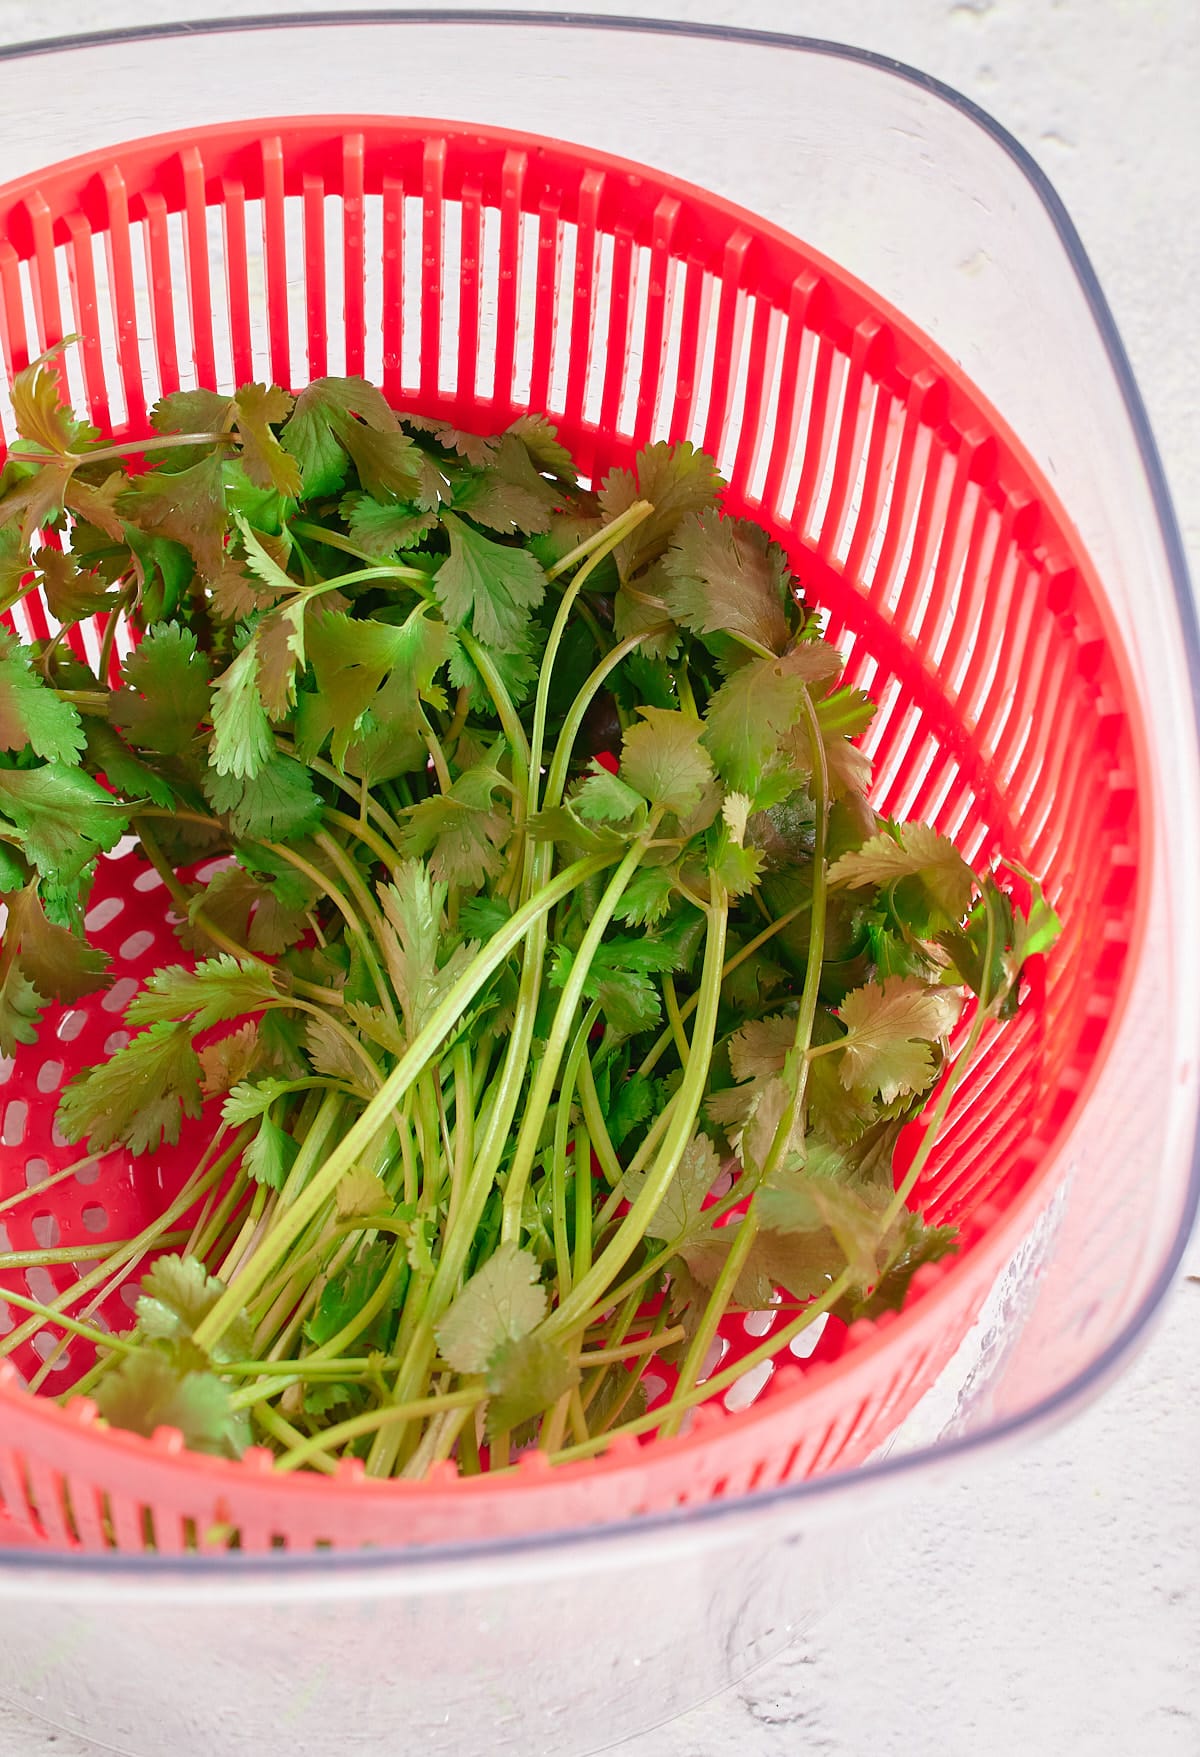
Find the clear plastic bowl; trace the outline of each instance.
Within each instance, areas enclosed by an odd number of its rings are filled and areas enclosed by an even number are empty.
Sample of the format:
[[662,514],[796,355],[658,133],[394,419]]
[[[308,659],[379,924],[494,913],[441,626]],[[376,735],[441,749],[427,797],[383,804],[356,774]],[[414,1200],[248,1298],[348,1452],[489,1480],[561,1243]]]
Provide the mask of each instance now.
[[1076,1114],[1053,1171],[1004,1234],[1011,1252],[973,1332],[886,1452],[858,1471],[599,1529],[410,1551],[210,1558],[86,1557],[0,1550],[0,1690],[57,1723],[144,1757],[239,1748],[281,1754],[398,1750],[587,1753],[716,1692],[818,1614],[869,1519],[913,1484],[1064,1415],[1104,1385],[1144,1331],[1172,1275],[1196,1208],[1197,1016],[1197,927],[1184,884],[1200,853],[1196,710],[1198,637],[1177,530],[1137,389],[1091,268],[1053,190],[1014,141],[967,101],[909,69],[832,45],[726,30],[581,19],[415,14],[182,27],[0,52],[0,170],[5,180],[106,143],[193,125],[275,114],[405,112],[536,131],[639,159],[738,202],[833,258],[928,333],[998,409],[1052,484],[1104,584],[1145,717],[1154,837],[1139,959],[1100,1080]]

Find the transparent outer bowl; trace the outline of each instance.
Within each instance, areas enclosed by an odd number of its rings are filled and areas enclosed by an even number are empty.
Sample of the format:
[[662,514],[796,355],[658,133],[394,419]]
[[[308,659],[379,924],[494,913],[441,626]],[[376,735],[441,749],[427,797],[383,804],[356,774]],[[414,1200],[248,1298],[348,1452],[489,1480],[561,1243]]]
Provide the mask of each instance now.
[[416,13],[163,29],[0,52],[0,182],[102,144],[191,125],[284,113],[406,112],[537,131],[638,158],[741,203],[832,257],[924,329],[995,405],[1050,481],[1104,582],[1146,716],[1154,837],[1141,958],[1104,1069],[1036,1196],[1004,1219],[1009,1258],[974,1332],[885,1456],[850,1474],[594,1532],[412,1552],[205,1559],[88,1558],[0,1551],[0,1689],[32,1709],[128,1753],[345,1752],[388,1749],[578,1753],[596,1750],[719,1689],[816,1615],[871,1515],[916,1483],[1065,1413],[1102,1387],[1144,1331],[1177,1263],[1197,1202],[1197,931],[1184,886],[1200,855],[1196,712],[1197,634],[1177,530],[1140,398],[1092,270],[1053,190],[1014,141],[967,101],[911,70],[831,45],[735,31],[569,18]]

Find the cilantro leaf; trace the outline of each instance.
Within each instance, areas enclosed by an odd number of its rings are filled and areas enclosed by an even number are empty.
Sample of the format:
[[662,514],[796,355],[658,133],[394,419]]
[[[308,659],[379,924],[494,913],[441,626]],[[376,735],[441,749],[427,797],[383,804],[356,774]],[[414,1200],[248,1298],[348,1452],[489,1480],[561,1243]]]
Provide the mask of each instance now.
[[231,1407],[229,1390],[214,1374],[193,1363],[204,1360],[195,1350],[185,1364],[174,1359],[169,1349],[153,1346],[127,1357],[101,1377],[93,1393],[100,1414],[110,1425],[149,1437],[160,1427],[177,1429],[190,1449],[226,1457],[239,1458],[249,1440],[247,1417]]
[[33,1044],[37,1039],[37,1026],[45,1003],[14,959],[0,971],[0,1053],[8,1057],[15,1056],[19,1046]]
[[298,1154],[299,1146],[295,1139],[268,1114],[264,1114],[259,1120],[257,1131],[245,1149],[242,1160],[244,1171],[257,1183],[274,1190],[280,1190]]
[[841,1003],[840,1016],[847,1033],[839,1045],[841,1081],[847,1088],[861,1085],[878,1093],[886,1105],[904,1092],[919,1093],[931,1083],[937,1069],[929,1046],[946,1035],[957,1017],[958,1003],[952,995],[908,978],[893,978],[881,983],[870,983],[849,993]]
[[599,502],[608,521],[643,498],[655,508],[614,551],[621,580],[625,581],[640,568],[663,553],[681,520],[687,515],[702,512],[714,506],[725,484],[713,459],[686,441],[674,445],[661,440],[644,448],[636,457],[634,473],[618,468],[609,474],[599,492]]
[[305,606],[303,600],[297,600],[262,617],[254,632],[253,639],[258,662],[257,677],[258,694],[270,720],[278,722],[286,718],[296,700],[296,672],[305,666]]
[[394,882],[380,888],[380,899],[390,931],[384,946],[388,970],[410,1039],[418,1034],[444,985],[437,965],[448,886],[433,883],[428,865],[419,860],[405,860],[394,870]]
[[200,962],[192,970],[180,965],[163,966],[153,973],[125,1010],[130,1023],[156,1025],[164,1021],[192,1020],[192,1029],[197,1032],[259,1010],[280,997],[272,969],[264,964],[223,954]]
[[222,774],[210,768],[205,771],[203,781],[205,793],[214,810],[227,817],[236,837],[266,841],[291,841],[313,833],[320,826],[324,805],[315,790],[311,770],[290,756],[275,753],[251,780]]
[[249,781],[258,774],[274,753],[275,748],[269,721],[259,693],[257,648],[253,639],[246,643],[233,661],[215,682],[212,695],[211,714],[213,727],[212,765],[219,775],[232,775]]
[[[305,1323],[304,1334],[313,1343],[321,1347],[354,1319],[377,1290],[394,1261],[394,1252],[404,1250],[404,1245],[376,1240],[365,1248],[346,1266],[325,1283],[315,1309]],[[406,1267],[399,1272],[388,1308],[394,1311],[402,1305],[409,1273]]]
[[285,497],[297,498],[301,490],[300,471],[294,458],[284,451],[271,429],[285,420],[293,407],[293,399],[279,387],[251,383],[241,387],[234,398],[235,430],[240,441],[242,465],[251,482],[262,488],[272,488]]
[[46,545],[39,550],[36,559],[39,575],[39,584],[49,612],[62,626],[69,626],[101,612],[112,610],[120,601],[120,593],[111,590],[97,574],[79,569],[73,556]]
[[257,1022],[248,1021],[232,1033],[201,1048],[198,1053],[202,1069],[202,1089],[206,1097],[224,1094],[249,1078],[261,1060],[262,1050]]
[[0,893],[8,893],[23,888],[29,881],[30,874],[28,866],[13,847],[0,840]]
[[547,1303],[536,1257],[508,1241],[500,1245],[480,1268],[468,1279],[435,1330],[442,1358],[458,1373],[486,1373],[493,1358],[505,1343],[516,1342],[536,1328],[545,1314]]
[[505,898],[483,895],[472,895],[462,899],[460,903],[458,921],[460,931],[470,939],[484,945],[511,919],[512,908]]
[[958,1249],[958,1230],[951,1226],[927,1227],[917,1214],[904,1211],[887,1245],[883,1263],[874,1288],[863,1292],[853,1293],[834,1310],[849,1322],[859,1317],[876,1318],[883,1311],[900,1309],[905,1300],[912,1277],[923,1264],[940,1260]]
[[[674,1177],[660,1205],[646,1227],[647,1235],[680,1248],[698,1241],[710,1231],[709,1223],[703,1217],[704,1202],[721,1171],[721,1163],[709,1137],[697,1133],[686,1147]],[[646,1182],[646,1173],[626,1173],[621,1186],[626,1199],[631,1203],[639,1196]]]
[[68,764],[76,761],[85,744],[85,737],[79,715],[74,707],[65,702],[33,672],[28,648],[14,645],[5,651],[0,647],[0,749],[20,751],[28,747],[39,757]]
[[710,833],[709,872],[718,878],[731,897],[739,898],[753,890],[759,882],[765,866],[765,857],[758,848],[744,846],[750,802],[744,794],[734,792],[727,795],[722,806],[722,821],[714,834]]
[[76,418],[61,396],[62,381],[57,364],[51,365],[47,354],[15,375],[10,393],[13,417],[20,437],[53,453],[64,454],[85,444],[96,437],[95,430]]
[[401,437],[398,420],[380,392],[360,378],[324,377],[313,382],[298,395],[291,414],[278,437],[282,447],[298,464],[305,496],[316,498],[335,493],[343,486],[349,465],[349,445],[354,442],[356,426],[361,423],[366,432]]
[[216,450],[189,468],[176,471],[154,470],[134,480],[118,501],[122,516],[145,535],[170,539],[189,551],[204,578],[214,578],[220,572],[225,556],[226,512],[222,458]]
[[249,618],[258,610],[271,607],[278,595],[262,587],[241,559],[228,552],[219,573],[208,582],[208,601],[211,612],[218,621],[234,624]]
[[[141,1280],[141,1291],[136,1306],[137,1325],[141,1335],[151,1340],[170,1342],[190,1341],[196,1328],[213,1308],[225,1290],[224,1282],[208,1273],[203,1263],[193,1256],[161,1255]],[[253,1352],[253,1328],[244,1314],[226,1331],[214,1358],[229,1360],[247,1359]]]
[[570,1361],[563,1345],[539,1334],[535,1331],[501,1343],[487,1367],[487,1386],[490,1394],[486,1419],[486,1432],[489,1438],[512,1429],[549,1408],[578,1383],[581,1375],[578,1366]]
[[784,552],[761,528],[747,520],[722,517],[714,508],[685,517],[676,529],[663,563],[667,584],[662,596],[674,621],[700,635],[722,633],[740,637],[777,655],[785,652],[793,633],[786,611],[791,602],[790,573]]
[[558,441],[557,428],[545,417],[534,413],[517,417],[506,431],[519,439],[539,472],[569,486],[577,484],[578,473],[570,452]]
[[[760,801],[764,780],[779,767],[788,747],[788,737],[802,722],[806,684],[802,675],[784,659],[756,659],[738,667],[710,699],[705,716],[703,743],[712,756],[722,780],[732,788]],[[795,782],[789,782],[785,791],[791,792]]]
[[[635,578],[622,583],[614,598],[614,628],[618,639],[623,641],[634,635],[646,636],[628,663],[638,660],[673,660],[679,652],[680,634],[667,609],[664,594],[666,587],[662,564],[655,564]],[[659,701],[655,705],[666,706],[667,701]],[[646,680],[640,678],[643,688]]]
[[879,1274],[883,1210],[890,1196],[883,1189],[864,1193],[838,1182],[800,1170],[775,1174],[767,1188],[760,1193],[760,1212],[764,1226],[777,1233],[818,1234],[826,1229],[831,1235],[859,1289],[873,1286]]
[[634,832],[632,826],[616,827],[601,823],[586,823],[576,812],[569,799],[563,806],[543,809],[527,820],[526,831],[536,841],[552,841],[583,854],[617,851],[625,846]]
[[23,770],[0,770],[0,833],[18,842],[27,858],[42,876],[61,884],[71,884],[102,851],[111,850],[126,832],[128,821],[125,811],[96,782],[77,769],[50,762],[42,767]]
[[[19,526],[14,522],[0,522],[0,612],[7,611],[22,595],[25,585],[33,570],[33,563]],[[44,555],[55,551],[39,551],[39,563]],[[0,481],[4,474],[0,469]]]
[[645,806],[642,795],[594,760],[589,766],[590,774],[572,795],[572,805],[578,816],[589,822],[605,822],[622,823],[639,814],[644,818]]
[[617,919],[627,926],[641,925],[648,926],[661,921],[670,910],[676,891],[676,882],[669,869],[664,867],[645,867],[636,874],[622,896],[615,912]]
[[177,804],[177,789],[167,778],[135,755],[111,726],[91,716],[86,723],[86,760],[89,767],[105,777],[109,788],[131,801],[146,799],[165,810]]
[[340,1217],[368,1217],[390,1212],[393,1204],[379,1175],[360,1165],[351,1168],[339,1182],[335,1195],[335,1203]]
[[347,523],[349,537],[355,546],[371,556],[386,559],[397,552],[415,547],[439,522],[436,512],[421,509],[403,502],[382,503],[363,493],[350,493],[343,497],[340,510]]
[[[644,972],[631,965],[623,966],[618,955],[601,956],[607,948],[601,945],[587,972],[583,988],[584,998],[597,1001],[606,1026],[610,1032],[620,1037],[632,1036],[656,1024],[661,1017],[661,1005],[657,988]],[[562,988],[569,978],[575,957],[567,946],[560,945],[555,948],[549,978],[553,986]]]
[[410,809],[400,837],[400,853],[409,858],[428,856],[430,869],[436,880],[475,890],[502,869],[502,852],[511,832],[511,818],[493,802],[502,780],[495,768],[485,765],[464,772],[454,782],[448,795],[435,794]]
[[957,926],[967,911],[974,882],[973,875],[953,844],[930,826],[917,823],[878,832],[855,851],[842,854],[830,869],[828,880],[831,887],[845,885],[855,889],[867,886],[883,887],[911,877],[919,880],[943,927]]
[[20,957],[22,969],[41,996],[70,1001],[108,985],[109,956],[67,929],[48,920],[35,883],[9,896],[8,913],[0,955],[0,970],[13,958]]
[[[745,1163],[759,1164],[769,1149],[791,1093],[783,1074],[795,1046],[796,1022],[793,1014],[781,1013],[758,1020],[750,1020],[731,1036],[727,1047],[730,1065],[736,1086],[710,1093],[706,1106],[708,1117],[724,1129],[732,1145]],[[792,1136],[801,1126],[798,1118]]]
[[[315,1381],[303,1386],[302,1408],[305,1414],[319,1418],[350,1407],[354,1394],[353,1387],[347,1382]],[[329,1333],[336,1334],[336,1328]]]
[[340,430],[339,439],[352,458],[361,485],[373,499],[385,501],[391,499],[408,501],[420,486],[420,455],[412,440],[397,427],[390,429],[378,428],[364,422],[349,420]]
[[244,1082],[237,1085],[229,1092],[222,1107],[222,1120],[228,1128],[239,1128],[251,1121],[262,1120],[276,1100],[288,1091],[286,1083],[274,1078],[265,1078],[255,1082]]
[[507,650],[520,646],[530,611],[543,601],[547,578],[535,558],[526,550],[491,540],[448,511],[442,518],[450,543],[450,553],[433,577],[434,590],[447,621],[453,628],[469,624],[477,638],[487,646]]
[[482,468],[490,462],[495,453],[497,439],[460,430],[436,418],[406,412],[403,418],[403,425],[421,435],[431,435],[434,444],[449,452],[454,452],[475,467]]
[[193,901],[193,915],[202,912],[240,944],[245,944],[252,951],[272,955],[281,953],[309,931],[309,915],[318,897],[315,885],[280,856],[273,856],[263,848],[239,853],[239,864],[217,871]]
[[834,1063],[837,1058],[830,1056],[815,1059],[810,1063],[806,1094],[808,1117],[813,1130],[830,1142],[849,1145],[859,1140],[878,1118],[878,1108],[870,1088],[857,1084],[846,1085]]
[[[512,705],[519,707],[528,699],[538,678],[538,664],[532,653],[528,629],[509,651],[491,650],[489,655]],[[494,720],[497,714],[490,690],[465,647],[457,643],[448,668],[449,681],[457,689],[466,688],[472,713]]]
[[234,398],[204,388],[168,393],[155,404],[150,416],[152,426],[163,435],[190,432],[223,432],[228,426]]
[[605,1117],[610,1139],[614,1148],[618,1148],[637,1126],[649,1118],[658,1100],[658,1093],[654,1084],[648,1077],[634,1072],[616,1084],[608,1104]]
[[1022,868],[1013,867],[1030,889],[1030,902],[1027,909],[1013,909],[1012,962],[1017,974],[1029,957],[1044,953],[1052,947],[1062,931],[1062,921],[1048,901],[1041,884]]
[[453,500],[454,507],[479,523],[506,534],[544,532],[549,528],[552,515],[561,502],[561,492],[538,472],[527,448],[518,435],[510,431],[499,439],[493,456],[483,470],[466,477],[456,488]]
[[128,1044],[69,1084],[62,1093],[57,1112],[57,1123],[68,1140],[75,1143],[85,1138],[94,1153],[124,1142],[135,1154],[178,1141],[183,1118],[200,1115],[200,1062],[191,1041],[191,1027],[167,1020],[135,1035]]
[[170,756],[187,750],[209,712],[210,667],[207,656],[199,650],[193,630],[178,624],[160,624],[150,628],[136,648],[125,659],[122,666],[123,688],[113,696],[109,717],[134,747]]
[[364,1084],[364,1078],[370,1083],[370,1073],[365,1057],[355,1053],[333,1020],[325,1015],[313,1015],[306,1020],[304,1031],[305,1047],[314,1071],[342,1081],[369,1097],[375,1088],[375,1083]]
[[639,710],[643,720],[625,733],[622,743],[621,779],[656,806],[683,819],[695,812],[714,774],[712,759],[701,743],[702,726],[698,720],[683,711],[644,707]]
[[430,615],[428,606],[422,603],[399,625],[371,619],[354,619],[342,613],[328,613],[314,622],[307,645],[316,683],[321,725],[328,724],[333,736],[331,754],[334,765],[341,767],[368,711],[394,732],[398,730],[417,738],[423,718],[420,702],[444,709],[446,694],[433,680],[457,646],[445,624]]

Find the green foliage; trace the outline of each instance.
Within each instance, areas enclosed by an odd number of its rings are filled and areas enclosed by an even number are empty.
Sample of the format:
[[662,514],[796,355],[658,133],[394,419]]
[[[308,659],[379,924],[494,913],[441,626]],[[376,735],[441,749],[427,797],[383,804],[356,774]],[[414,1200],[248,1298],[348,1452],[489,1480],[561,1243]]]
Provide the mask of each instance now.
[[[150,1157],[195,1132],[204,1159],[148,1231],[135,1326],[123,1351],[102,1349],[88,1387],[106,1420],[144,1434],[175,1425],[189,1444],[232,1457],[252,1442],[302,1464],[356,1456],[374,1476],[421,1476],[438,1459],[503,1469],[514,1446],[585,1456],[616,1432],[672,1431],[692,1401],[700,1351],[724,1314],[789,1296],[801,1325],[825,1305],[847,1318],[896,1308],[918,1269],[955,1245],[910,1208],[924,1145],[897,1185],[899,1135],[925,1106],[931,1141],[978,1036],[1016,1012],[1060,926],[1035,880],[1014,866],[976,874],[931,826],[888,822],[871,810],[861,737],[874,709],[804,606],[804,561],[725,508],[716,463],[692,446],[657,442],[589,488],[544,416],[483,436],[390,405],[360,378],[170,394],[151,415],[160,442],[130,458],[65,409],[51,361],[18,374],[12,397],[20,441],[0,476],[0,610],[37,588],[60,624],[108,617],[101,676],[63,641],[0,640],[0,1053],[25,1057],[48,1007],[75,1004],[109,981],[108,961],[85,927],[96,865],[130,833],[159,872],[182,949],[161,959],[125,1010],[131,1037],[66,1086],[57,1109],[61,1139]],[[669,1321],[679,1384],[662,1411],[645,1416],[646,1332]],[[152,1157],[135,1174],[174,1192],[173,1167]],[[191,1255],[163,1255],[157,1237],[180,1224]]]

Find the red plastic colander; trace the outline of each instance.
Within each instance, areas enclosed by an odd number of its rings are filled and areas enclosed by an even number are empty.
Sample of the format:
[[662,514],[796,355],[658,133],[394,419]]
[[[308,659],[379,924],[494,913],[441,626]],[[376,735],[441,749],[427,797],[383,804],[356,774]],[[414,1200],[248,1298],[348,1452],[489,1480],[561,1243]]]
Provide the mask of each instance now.
[[[596,480],[654,438],[691,439],[715,455],[730,483],[725,505],[760,521],[780,540],[848,663],[847,682],[870,690],[880,707],[866,738],[878,810],[931,820],[974,862],[1008,861],[1041,875],[1065,928],[1049,960],[1030,961],[1027,1002],[1015,1026],[984,1042],[914,1196],[929,1220],[961,1228],[960,1254],[918,1272],[903,1314],[847,1327],[831,1319],[805,1359],[788,1351],[703,1408],[677,1440],[618,1443],[597,1461],[552,1468],[535,1452],[509,1474],[460,1481],[449,1465],[419,1483],[274,1473],[265,1451],[232,1463],[191,1455],[171,1430],[147,1440],[98,1425],[93,1404],[31,1397],[21,1381],[60,1340],[44,1330],[0,1374],[0,1494],[7,1537],[45,1545],[177,1552],[219,1528],[241,1550],[442,1542],[576,1526],[777,1486],[859,1463],[877,1450],[956,1350],[1029,1216],[1046,1200],[1057,1148],[1101,1068],[1139,950],[1150,831],[1140,708],[1105,596],[1052,491],[996,411],[928,337],[838,265],[745,209],[647,166],[558,140],[437,120],[331,115],[208,126],[90,152],[0,188],[0,338],[9,377],[69,332],[81,340],[65,357],[70,389],[99,429],[119,439],[145,435],[153,400],[188,383],[219,389],[266,377],[294,390],[330,370],[374,376],[393,405],[492,432],[527,410],[548,411],[585,474]],[[102,862],[88,921],[118,975],[108,993],[48,1014],[39,1043],[0,1068],[0,1198],[46,1180],[69,1157],[52,1124],[61,1084],[122,1040],[122,1010],[140,977],[176,951],[162,881],[128,849]],[[166,1152],[134,1160],[119,1152],[0,1216],[11,1252],[127,1237],[171,1196],[186,1158]],[[770,1312],[722,1325],[726,1366],[770,1334]],[[45,1300],[75,1277],[35,1263],[9,1270],[12,1286]],[[51,632],[43,606],[29,599],[13,617],[25,636]],[[113,1327],[130,1323],[131,1281],[100,1308]],[[70,1343],[45,1390],[79,1371]],[[99,628],[68,636],[95,662]]]

